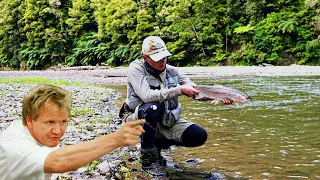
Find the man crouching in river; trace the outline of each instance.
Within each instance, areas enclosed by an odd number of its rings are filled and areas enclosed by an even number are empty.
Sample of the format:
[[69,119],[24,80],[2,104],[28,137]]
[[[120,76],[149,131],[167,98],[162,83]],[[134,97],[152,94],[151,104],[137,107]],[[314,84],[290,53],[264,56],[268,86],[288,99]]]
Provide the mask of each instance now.
[[22,121],[15,121],[5,130],[0,135],[0,179],[50,179],[53,173],[60,173],[75,170],[104,155],[119,147],[133,145],[138,143],[141,134],[145,132],[141,125],[145,123],[145,120],[141,120],[125,123],[120,129],[113,133],[102,136],[94,140],[73,145],[65,146],[61,148],[58,145],[60,138],[64,135],[71,108],[72,102],[70,93],[62,88],[51,85],[41,85],[32,89],[23,99],[22,116]]

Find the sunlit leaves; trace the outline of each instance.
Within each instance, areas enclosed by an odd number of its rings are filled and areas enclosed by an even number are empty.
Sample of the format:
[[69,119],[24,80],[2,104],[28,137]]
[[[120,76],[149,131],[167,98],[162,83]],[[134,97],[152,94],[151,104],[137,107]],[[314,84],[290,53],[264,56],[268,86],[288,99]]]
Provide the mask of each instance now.
[[248,33],[249,32],[254,30],[254,27],[249,24],[246,26],[242,26],[234,29],[234,32],[238,34]]
[[306,4],[310,7],[312,8],[313,7],[319,2],[320,2],[319,0],[306,0]]
[[70,8],[68,13],[69,17],[66,21],[66,23],[69,27],[69,31],[68,31],[70,35],[79,35],[82,33],[81,32],[85,31],[91,26],[94,24],[93,11],[90,6],[90,0],[74,0],[72,3],[72,8]]

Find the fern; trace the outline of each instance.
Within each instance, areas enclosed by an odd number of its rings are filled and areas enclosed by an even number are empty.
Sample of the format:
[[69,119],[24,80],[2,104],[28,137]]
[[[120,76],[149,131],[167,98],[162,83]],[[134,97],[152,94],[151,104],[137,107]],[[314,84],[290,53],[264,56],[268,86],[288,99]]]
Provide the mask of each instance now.
[[242,26],[234,29],[234,31],[236,34],[240,34],[247,33],[254,30],[255,28],[255,27],[250,25],[249,23],[247,26]]

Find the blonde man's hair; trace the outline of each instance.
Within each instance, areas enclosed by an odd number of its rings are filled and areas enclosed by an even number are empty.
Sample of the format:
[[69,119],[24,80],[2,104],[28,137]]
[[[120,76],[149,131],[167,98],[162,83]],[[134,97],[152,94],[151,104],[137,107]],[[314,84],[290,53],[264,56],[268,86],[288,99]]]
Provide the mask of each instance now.
[[22,115],[22,121],[25,126],[26,124],[26,117],[29,116],[35,121],[38,117],[39,108],[43,105],[47,103],[51,103],[55,108],[59,109],[63,108],[64,109],[70,114],[72,104],[71,93],[59,87],[52,85],[47,84],[43,84],[35,87],[29,91],[25,97],[23,98]]

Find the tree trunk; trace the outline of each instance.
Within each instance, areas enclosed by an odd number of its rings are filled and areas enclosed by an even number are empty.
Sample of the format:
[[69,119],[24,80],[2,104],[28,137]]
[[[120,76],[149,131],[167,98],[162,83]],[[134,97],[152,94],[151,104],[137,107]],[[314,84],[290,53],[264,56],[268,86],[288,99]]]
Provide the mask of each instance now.
[[227,54],[228,50],[228,25],[226,28],[225,41],[226,46],[225,51],[226,49],[225,53]]
[[[198,34],[193,24],[192,27],[195,34],[197,42],[199,42],[199,39]],[[201,50],[203,53],[205,58],[207,59],[207,56],[204,49],[203,45],[202,43]]]

